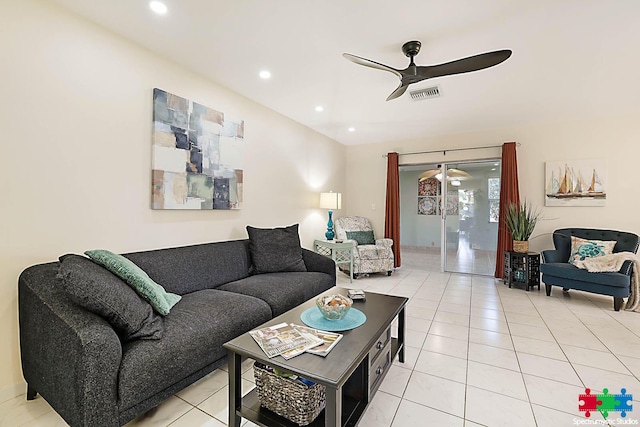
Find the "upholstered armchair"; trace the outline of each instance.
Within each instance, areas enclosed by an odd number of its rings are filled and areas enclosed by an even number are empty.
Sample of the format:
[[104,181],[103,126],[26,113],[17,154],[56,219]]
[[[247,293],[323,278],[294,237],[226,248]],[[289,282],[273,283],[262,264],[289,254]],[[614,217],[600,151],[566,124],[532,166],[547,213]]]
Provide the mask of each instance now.
[[335,221],[336,239],[353,243],[353,277],[356,278],[360,275],[372,273],[385,272],[390,276],[394,268],[394,257],[392,248],[393,240],[386,238],[375,239],[373,229],[369,220],[365,217],[353,216],[340,218]]

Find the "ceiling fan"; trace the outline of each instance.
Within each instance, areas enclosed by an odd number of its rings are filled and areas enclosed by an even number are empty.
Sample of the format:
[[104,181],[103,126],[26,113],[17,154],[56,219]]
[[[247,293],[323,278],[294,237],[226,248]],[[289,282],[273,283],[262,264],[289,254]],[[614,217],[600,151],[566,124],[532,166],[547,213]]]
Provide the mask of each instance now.
[[508,59],[512,55],[512,50],[501,50],[483,53],[449,62],[431,66],[416,66],[414,62],[414,57],[419,53],[421,45],[420,41],[410,41],[403,44],[402,49],[405,55],[410,58],[410,63],[408,67],[402,70],[391,67],[371,60],[346,53],[342,54],[345,58],[357,64],[390,72],[394,74],[400,78],[401,82],[400,86],[388,96],[387,101],[400,97],[405,92],[409,85],[423,80],[442,76],[465,73],[480,70],[494,66]]

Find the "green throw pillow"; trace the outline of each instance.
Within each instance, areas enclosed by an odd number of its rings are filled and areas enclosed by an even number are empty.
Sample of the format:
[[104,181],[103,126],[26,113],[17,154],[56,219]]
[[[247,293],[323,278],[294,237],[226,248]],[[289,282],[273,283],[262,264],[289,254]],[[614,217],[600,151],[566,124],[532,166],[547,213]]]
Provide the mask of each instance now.
[[181,296],[167,292],[163,287],[155,282],[141,269],[130,260],[122,256],[106,250],[91,250],[84,253],[97,263],[101,265],[123,280],[130,286],[160,314],[165,316],[169,313],[171,308],[181,299]]
[[360,245],[374,245],[375,243],[374,233],[371,229],[367,231],[347,231],[346,233],[347,239],[354,240]]

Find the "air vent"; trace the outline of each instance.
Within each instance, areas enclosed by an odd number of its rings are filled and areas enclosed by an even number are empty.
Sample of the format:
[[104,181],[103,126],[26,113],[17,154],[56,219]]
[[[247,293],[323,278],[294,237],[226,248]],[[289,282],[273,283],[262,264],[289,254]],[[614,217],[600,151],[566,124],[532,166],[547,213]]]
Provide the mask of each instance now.
[[440,97],[441,96],[440,87],[438,86],[430,87],[414,91],[410,91],[410,95],[413,101],[417,101]]

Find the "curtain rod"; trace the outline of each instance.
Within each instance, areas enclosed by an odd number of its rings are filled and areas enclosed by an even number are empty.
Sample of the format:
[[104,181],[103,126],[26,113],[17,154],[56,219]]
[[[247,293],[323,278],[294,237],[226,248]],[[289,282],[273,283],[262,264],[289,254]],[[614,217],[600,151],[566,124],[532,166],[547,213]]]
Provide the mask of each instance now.
[[[442,152],[445,157],[447,152],[457,151],[474,150],[480,149],[497,148],[501,148],[502,144],[496,145],[477,147],[460,148],[448,149],[444,149],[428,151],[413,152],[405,153],[398,153],[399,157],[400,156],[423,154],[439,153]],[[388,157],[388,153],[381,156],[384,158]],[[515,144],[520,147],[521,145],[519,142]]]

